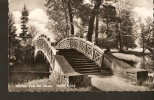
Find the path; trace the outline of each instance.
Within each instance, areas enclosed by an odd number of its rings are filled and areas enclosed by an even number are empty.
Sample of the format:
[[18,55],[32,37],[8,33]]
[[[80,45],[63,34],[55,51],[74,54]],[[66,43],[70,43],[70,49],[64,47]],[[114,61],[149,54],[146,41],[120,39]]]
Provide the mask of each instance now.
[[129,83],[127,83],[121,79],[117,78],[119,77],[113,76],[105,76],[101,77],[95,77],[91,78],[92,85],[98,88],[103,91],[149,91],[151,90],[147,88],[142,86],[138,86],[132,85]]

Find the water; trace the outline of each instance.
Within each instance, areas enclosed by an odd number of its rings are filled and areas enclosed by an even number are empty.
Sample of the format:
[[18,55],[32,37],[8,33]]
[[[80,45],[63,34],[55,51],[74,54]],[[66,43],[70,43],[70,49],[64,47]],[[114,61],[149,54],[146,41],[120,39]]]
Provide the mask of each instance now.
[[150,55],[144,55],[146,56],[138,57],[138,61],[137,62],[134,66],[137,68],[145,69],[146,70],[150,72],[150,73],[153,72],[154,72],[154,68],[153,70],[154,66],[152,58],[152,56]]
[[19,63],[15,65],[10,67],[9,70],[8,76],[9,75],[8,79],[8,83],[11,84],[20,84],[24,83],[34,80],[36,80],[45,78],[49,78],[50,73],[49,72],[50,65],[47,63]]
[[20,84],[28,82],[32,80],[37,80],[35,79],[39,80],[37,79],[49,78],[49,75],[51,74],[47,73],[37,73],[23,72],[19,72],[15,73],[9,73],[9,81],[8,79],[9,84]]
[[129,53],[131,54],[117,53],[112,53],[112,54],[123,61],[136,68],[143,69],[147,70],[149,73],[154,72],[154,68],[153,70],[154,66],[154,61],[152,59],[152,55],[150,54],[144,54],[140,53],[136,54],[138,53],[135,54],[131,53],[133,54]]

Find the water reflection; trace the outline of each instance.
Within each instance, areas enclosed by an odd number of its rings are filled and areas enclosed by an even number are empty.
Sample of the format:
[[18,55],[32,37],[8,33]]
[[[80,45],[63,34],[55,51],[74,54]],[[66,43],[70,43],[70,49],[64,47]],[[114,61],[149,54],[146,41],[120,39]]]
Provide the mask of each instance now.
[[45,78],[49,78],[50,73],[37,73],[23,72],[25,73],[21,72],[17,72],[13,73],[9,73],[9,81],[8,79],[9,84],[20,84],[28,82],[32,80],[41,79]]
[[144,55],[146,56],[138,57],[138,60],[136,64],[135,65],[136,68],[139,68],[147,70],[150,72],[154,72],[153,67],[154,67],[152,57],[151,55]]
[[25,83],[29,81],[38,79],[49,78],[50,73],[49,72],[50,65],[47,63],[26,63],[20,62],[22,63],[18,63],[13,66],[12,65],[9,69],[9,73],[8,73],[9,75],[8,80],[9,84],[20,84]]

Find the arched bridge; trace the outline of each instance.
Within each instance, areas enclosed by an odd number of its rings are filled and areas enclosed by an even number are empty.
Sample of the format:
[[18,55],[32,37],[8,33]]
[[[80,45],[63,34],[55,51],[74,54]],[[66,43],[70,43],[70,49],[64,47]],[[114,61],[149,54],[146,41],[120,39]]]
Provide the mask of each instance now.
[[38,37],[35,43],[35,53],[34,55],[36,59],[37,57],[37,55],[41,54],[40,51],[44,54],[45,57],[48,61],[50,65],[52,70],[56,70],[57,69],[55,65],[54,66],[56,58],[64,58],[63,60],[67,61],[69,66],[71,67],[77,72],[81,74],[82,73],[91,73],[95,74],[99,72],[102,66],[103,57],[104,51],[99,48],[92,43],[83,39],[75,37],[71,37],[64,39],[61,41],[56,45],[56,43],[52,43],[50,42],[50,38],[46,38],[48,37],[44,35],[42,35]]
[[147,76],[147,71],[141,69],[137,69],[118,59],[111,54],[109,53],[104,54],[104,50],[103,50],[96,46],[92,43],[81,38],[75,37],[69,37],[64,39],[57,43],[54,43],[50,42],[50,38],[45,35],[40,35],[36,40],[34,45],[35,47],[35,52],[34,56],[36,60],[37,58],[37,56],[43,53],[43,54],[49,63],[51,67],[51,71],[55,71],[61,73],[63,76],[68,78],[70,82],[70,80],[69,77],[74,76],[81,76],[84,74],[101,74],[102,70],[106,69],[110,69],[114,72],[112,73],[120,77],[124,77],[136,81],[140,78],[142,77],[142,78]]

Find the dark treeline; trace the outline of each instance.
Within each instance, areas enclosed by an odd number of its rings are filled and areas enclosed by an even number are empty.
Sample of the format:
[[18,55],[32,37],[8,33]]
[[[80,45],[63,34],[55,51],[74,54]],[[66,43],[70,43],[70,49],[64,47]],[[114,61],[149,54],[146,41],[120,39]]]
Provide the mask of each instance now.
[[12,15],[12,12],[9,12],[8,16],[9,16],[8,22],[9,26],[8,25],[9,43],[9,64],[12,65],[16,63],[23,62],[33,62],[34,56],[33,58],[34,50],[32,43],[32,40],[33,38],[36,34],[38,32],[34,26],[32,26],[29,28],[25,25],[27,24],[29,19],[28,18],[29,13],[25,4],[21,13],[22,14],[21,19],[21,26],[22,32],[17,35],[16,31],[17,29],[15,25],[13,13]]

